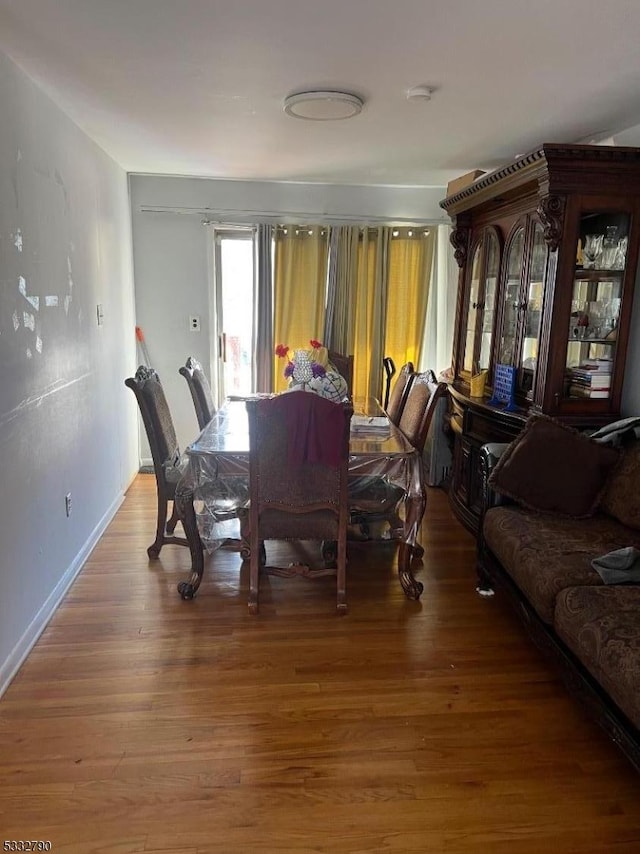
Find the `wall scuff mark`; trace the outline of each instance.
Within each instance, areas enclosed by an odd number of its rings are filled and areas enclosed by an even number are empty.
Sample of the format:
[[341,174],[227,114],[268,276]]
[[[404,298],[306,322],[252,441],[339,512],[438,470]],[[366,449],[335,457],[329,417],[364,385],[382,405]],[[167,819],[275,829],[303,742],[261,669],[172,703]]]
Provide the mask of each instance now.
[[[34,406],[40,406],[45,399],[76,384],[84,381],[93,375],[89,372],[86,372],[74,379],[69,381],[56,381],[39,393],[26,398],[17,406],[0,417],[0,429],[18,417],[27,409]],[[29,348],[26,355],[31,358],[32,354]]]

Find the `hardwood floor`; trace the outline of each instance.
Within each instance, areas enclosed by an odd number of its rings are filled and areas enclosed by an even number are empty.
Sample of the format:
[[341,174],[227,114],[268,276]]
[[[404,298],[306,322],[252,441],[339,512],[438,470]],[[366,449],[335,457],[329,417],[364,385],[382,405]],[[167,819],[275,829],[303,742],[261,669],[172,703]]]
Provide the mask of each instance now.
[[188,550],[166,545],[158,562],[148,563],[145,549],[154,538],[154,477],[141,475],[63,603],[0,703],[0,824],[2,840],[50,840],[53,852],[240,854],[247,852],[589,852],[640,852],[640,777],[562,687],[555,672],[529,642],[516,619],[499,599],[481,599],[474,591],[474,542],[452,517],[444,493],[431,489],[421,540],[427,552],[418,573],[426,588],[419,604],[405,600],[395,574],[394,548],[362,544],[350,548],[347,591],[349,615],[336,616],[334,579],[267,578],[261,585],[261,614],[254,618],[247,613],[248,568],[235,553],[219,552],[209,560],[204,581],[194,602],[182,602],[175,584],[188,575]]

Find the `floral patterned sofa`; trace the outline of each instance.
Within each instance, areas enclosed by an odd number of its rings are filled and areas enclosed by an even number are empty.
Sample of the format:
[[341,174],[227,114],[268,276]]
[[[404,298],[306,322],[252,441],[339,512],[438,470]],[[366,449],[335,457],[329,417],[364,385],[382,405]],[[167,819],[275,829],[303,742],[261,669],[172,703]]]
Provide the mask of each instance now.
[[[501,460],[513,451],[513,445],[485,445],[480,453],[483,476],[483,516],[478,542],[478,592],[489,596],[494,589],[507,596],[515,606],[534,641],[560,664],[566,686],[576,694],[640,771],[640,584],[605,584],[591,563],[593,559],[630,546],[640,550],[640,440],[632,430],[616,438],[619,449],[607,448],[617,456],[605,459],[600,449],[598,463],[592,466],[592,482],[585,487],[575,463],[563,472],[567,451],[562,448],[548,466],[540,462],[543,448],[549,448],[549,437],[541,437],[539,447],[526,449],[508,477],[500,477]],[[582,499],[591,490],[592,499],[571,514],[571,502]],[[596,441],[590,438],[589,445],[580,445],[580,453],[591,455]],[[567,489],[579,491],[567,503]],[[526,490],[536,496],[531,504]],[[556,489],[566,495],[557,500]],[[556,434],[560,426],[550,423]],[[537,507],[538,501],[551,506]],[[531,466],[531,485],[527,466]],[[546,479],[547,495],[542,489]]]

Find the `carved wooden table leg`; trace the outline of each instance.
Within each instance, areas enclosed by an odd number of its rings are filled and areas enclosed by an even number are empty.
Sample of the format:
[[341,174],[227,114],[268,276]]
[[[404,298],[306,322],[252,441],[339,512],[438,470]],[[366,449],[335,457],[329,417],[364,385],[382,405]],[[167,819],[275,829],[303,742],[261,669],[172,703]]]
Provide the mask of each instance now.
[[199,534],[193,502],[193,492],[190,488],[178,486],[175,496],[175,504],[185,532],[191,555],[191,576],[188,581],[183,581],[178,584],[177,589],[181,596],[185,600],[193,598],[201,582],[204,569],[204,554],[202,542]]
[[402,541],[399,546],[398,557],[398,573],[400,582],[405,594],[409,599],[414,600],[419,599],[424,589],[423,584],[415,579],[412,572],[411,564],[414,557],[418,557],[415,547]]
[[251,555],[249,520],[249,513],[247,508],[240,508],[238,511],[238,518],[240,522],[240,540],[239,549],[242,560],[249,560]]
[[423,584],[414,578],[411,565],[414,559],[419,559],[424,555],[424,548],[416,541],[426,506],[426,493],[423,489],[421,497],[408,497],[405,506],[405,516],[404,537],[399,546],[398,555],[398,573],[400,582],[406,596],[410,599],[415,600],[419,599],[424,589]]

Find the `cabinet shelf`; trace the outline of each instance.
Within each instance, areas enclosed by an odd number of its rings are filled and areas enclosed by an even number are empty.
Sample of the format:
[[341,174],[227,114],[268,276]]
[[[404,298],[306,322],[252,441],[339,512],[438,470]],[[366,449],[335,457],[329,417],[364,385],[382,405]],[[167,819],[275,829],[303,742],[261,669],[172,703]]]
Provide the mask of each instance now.
[[567,341],[572,344],[589,345],[593,344],[611,346],[615,346],[617,343],[617,339],[601,338],[580,338],[568,337]]
[[575,271],[574,278],[584,281],[596,282],[605,281],[614,278],[621,278],[624,276],[625,270],[605,270],[586,268],[586,269],[576,266]]

